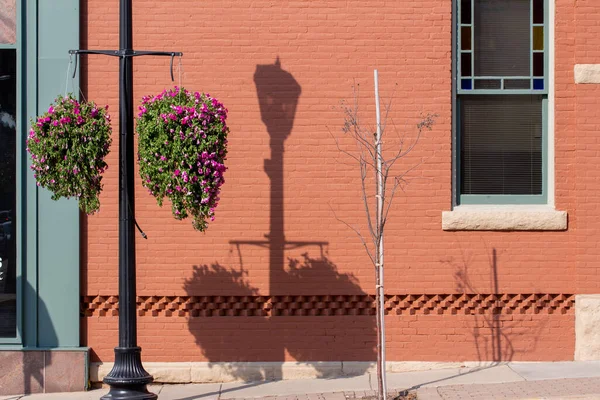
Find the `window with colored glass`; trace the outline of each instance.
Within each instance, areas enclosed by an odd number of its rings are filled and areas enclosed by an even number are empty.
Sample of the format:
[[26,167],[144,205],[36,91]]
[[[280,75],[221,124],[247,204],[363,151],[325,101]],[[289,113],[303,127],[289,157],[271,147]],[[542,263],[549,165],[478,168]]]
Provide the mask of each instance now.
[[459,155],[457,162],[459,204],[496,203],[546,203],[546,142],[546,116],[548,85],[547,70],[547,0],[456,0],[457,10],[456,42],[457,102],[456,113]]

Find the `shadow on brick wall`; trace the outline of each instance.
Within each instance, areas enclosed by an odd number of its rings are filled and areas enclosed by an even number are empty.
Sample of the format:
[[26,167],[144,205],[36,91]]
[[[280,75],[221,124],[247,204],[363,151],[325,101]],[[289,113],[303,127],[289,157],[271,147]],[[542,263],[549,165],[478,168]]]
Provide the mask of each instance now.
[[[477,353],[478,361],[486,363],[491,362],[495,364],[512,361],[519,352],[528,353],[533,352],[537,346],[540,334],[544,330],[546,322],[540,320],[536,327],[532,324],[523,324],[522,318],[526,317],[520,314],[526,310],[521,309],[515,310],[514,315],[509,303],[515,296],[500,293],[500,287],[498,275],[499,265],[499,256],[496,248],[489,249],[484,242],[484,248],[486,252],[491,293],[483,293],[476,288],[471,279],[469,268],[473,261],[473,254],[461,250],[461,260],[451,258],[443,262],[453,267],[457,291],[461,293],[485,296],[489,303],[467,315],[472,315],[472,323],[470,327],[473,344]],[[528,348],[519,350],[514,342],[521,342],[525,337],[533,339]]]
[[[230,242],[237,250],[239,258],[239,270],[217,264],[194,266],[193,277],[185,282],[185,290],[192,299],[189,327],[204,355],[215,368],[222,368],[224,373],[238,380],[248,381],[285,378],[287,374],[297,374],[296,367],[310,366],[309,373],[322,378],[344,374],[363,374],[368,363],[353,364],[353,370],[343,370],[341,361],[371,361],[375,359],[375,325],[373,299],[362,291],[356,278],[351,274],[340,274],[336,266],[327,256],[327,242],[292,240],[286,237],[284,230],[284,165],[285,141],[292,132],[297,105],[301,94],[301,87],[291,74],[283,69],[279,57],[273,64],[257,65],[254,77],[262,120],[269,134],[271,155],[264,163],[264,169],[270,181],[270,199],[269,232],[264,234],[264,240]],[[267,248],[269,255],[269,293],[261,293],[250,284],[249,273],[243,262],[243,253],[254,247]],[[304,253],[298,258],[286,258],[286,251],[303,248]],[[292,367],[284,361],[297,361]],[[244,362],[259,362],[250,366]]]
[[[303,375],[309,374],[321,378],[365,373],[368,363],[353,364],[351,369],[342,369],[342,363],[330,363],[334,361],[370,361],[374,359],[375,327],[373,298],[361,292],[356,279],[352,274],[338,274],[337,268],[326,256],[313,258],[305,253],[301,259],[289,258],[285,269],[288,274],[286,287],[308,288],[317,285],[324,291],[330,286],[340,288],[345,286],[351,295],[262,295],[249,282],[247,270],[229,268],[218,264],[195,266],[193,276],[185,282],[185,289],[192,302],[189,321],[189,328],[204,356],[212,367],[221,369],[228,378],[247,381],[279,379],[298,374],[297,366],[304,369]],[[283,361],[296,361],[295,365],[288,364],[287,371]],[[215,287],[220,294],[207,296],[202,293],[215,293]],[[252,366],[248,362],[259,363]]]

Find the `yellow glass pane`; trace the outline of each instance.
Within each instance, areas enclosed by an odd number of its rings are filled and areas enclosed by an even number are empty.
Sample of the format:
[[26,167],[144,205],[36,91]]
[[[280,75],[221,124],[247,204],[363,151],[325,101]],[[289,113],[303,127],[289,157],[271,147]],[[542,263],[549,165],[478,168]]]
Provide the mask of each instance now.
[[533,50],[544,50],[544,28],[541,26],[534,26],[533,29]]
[[471,27],[461,27],[461,50],[471,50]]

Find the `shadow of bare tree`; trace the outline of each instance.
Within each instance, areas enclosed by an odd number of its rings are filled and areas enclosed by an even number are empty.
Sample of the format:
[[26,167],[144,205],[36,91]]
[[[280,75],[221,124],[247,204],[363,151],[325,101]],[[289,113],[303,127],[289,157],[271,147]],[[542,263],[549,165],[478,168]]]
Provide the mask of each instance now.
[[[488,266],[489,281],[491,293],[483,293],[476,288],[471,278],[470,266],[473,262],[474,254],[461,249],[461,259],[457,260],[452,257],[442,262],[453,267],[457,291],[461,293],[478,295],[482,296],[491,294],[490,299],[491,304],[478,310],[478,312],[473,311],[467,315],[472,315],[471,334],[479,362],[497,364],[512,361],[519,352],[526,353],[534,351],[537,345],[538,339],[546,324],[542,319],[532,330],[524,329],[519,317],[522,314],[514,314],[508,304],[510,300],[507,294],[500,294],[498,271],[499,254],[496,248],[492,248],[490,252],[486,244],[484,243]],[[533,337],[533,344],[526,349],[518,349],[513,342],[523,336]]]

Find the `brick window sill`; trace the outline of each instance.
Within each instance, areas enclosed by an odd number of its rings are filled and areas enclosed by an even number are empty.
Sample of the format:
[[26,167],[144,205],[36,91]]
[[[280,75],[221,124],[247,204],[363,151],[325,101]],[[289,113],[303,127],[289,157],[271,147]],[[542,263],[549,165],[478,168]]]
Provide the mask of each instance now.
[[442,211],[442,229],[446,231],[561,231],[567,229],[567,211],[556,211],[552,206],[542,205],[464,205],[455,207],[453,211]]

